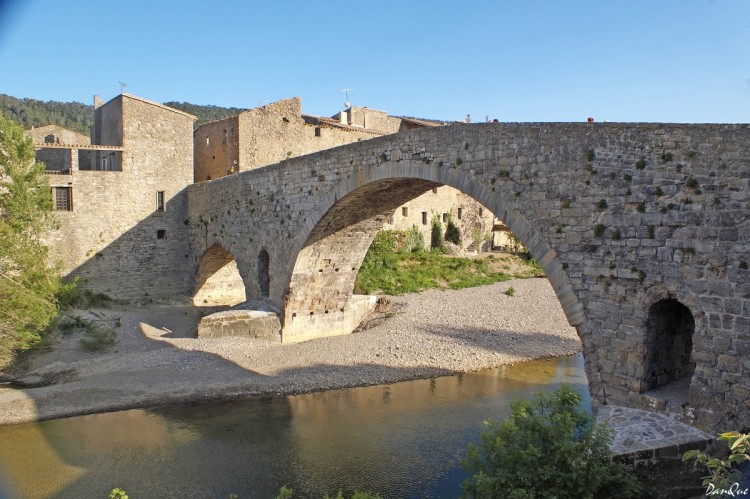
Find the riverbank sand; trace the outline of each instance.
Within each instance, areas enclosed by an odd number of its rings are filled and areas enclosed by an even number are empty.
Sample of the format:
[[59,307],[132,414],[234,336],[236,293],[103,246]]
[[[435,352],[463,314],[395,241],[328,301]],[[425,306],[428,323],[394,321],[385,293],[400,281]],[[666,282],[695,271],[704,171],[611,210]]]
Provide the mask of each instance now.
[[[431,291],[391,298],[390,310],[373,315],[362,327],[350,335],[320,339],[297,344],[284,344],[241,338],[194,339],[201,311],[191,307],[156,306],[115,308],[96,311],[100,318],[119,321],[117,344],[105,352],[87,353],[79,345],[80,334],[54,338],[51,348],[28,359],[27,371],[17,379],[28,387],[21,389],[0,385],[0,425],[98,412],[209,400],[268,395],[283,395],[394,382],[489,368],[527,360],[576,353],[581,347],[575,329],[568,324],[553,290],[545,278],[534,278],[454,291]],[[514,289],[514,297],[504,294],[510,286]]]

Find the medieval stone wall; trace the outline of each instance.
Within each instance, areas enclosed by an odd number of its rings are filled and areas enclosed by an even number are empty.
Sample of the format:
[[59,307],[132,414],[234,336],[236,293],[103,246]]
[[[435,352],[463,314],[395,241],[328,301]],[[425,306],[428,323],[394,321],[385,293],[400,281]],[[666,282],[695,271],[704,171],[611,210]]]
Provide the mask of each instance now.
[[[53,176],[55,182],[62,182],[72,189],[73,211],[57,211],[60,227],[46,237],[51,244],[53,257],[63,262],[63,271],[82,278],[89,289],[118,298],[138,299],[163,298],[189,295],[192,277],[183,270],[189,254],[188,232],[185,224],[187,209],[185,187],[192,182],[192,116],[155,103],[123,94],[97,109],[101,122],[123,126],[118,130],[102,130],[98,136],[113,145],[122,145],[122,171],[85,171],[74,168],[71,176]],[[157,192],[163,192],[163,212],[157,209]],[[112,144],[120,136],[122,143]]]
[[459,229],[461,234],[461,247],[466,248],[476,242],[477,249],[481,250],[483,242],[492,240],[492,233],[494,217],[492,212],[465,194],[449,186],[441,186],[432,189],[407,202],[403,205],[397,208],[384,224],[384,228],[405,231],[409,230],[415,225],[422,233],[427,249],[430,245],[431,237],[431,225],[433,217],[437,216],[440,220],[444,235],[449,217]]
[[239,115],[225,119],[203,124],[194,131],[194,181],[199,182],[219,178],[239,171]]
[[195,145],[195,181],[199,182],[209,180],[271,164],[290,158],[374,137],[382,134],[306,123],[301,114],[301,100],[297,98],[290,98],[245,111],[236,116],[201,125],[194,131]]
[[233,254],[250,295],[257,292],[257,255],[263,248],[270,254],[270,300],[298,321],[311,314],[318,328],[321,322],[341,323],[341,297],[351,297],[354,276],[376,224],[366,221],[389,215],[419,189],[423,192],[442,184],[455,187],[483,204],[508,225],[544,268],[572,325],[576,325],[582,340],[590,389],[597,402],[643,405],[648,375],[645,371],[646,329],[649,308],[662,298],[676,299],[689,309],[695,321],[692,357],[696,364],[690,384],[690,415],[705,426],[739,427],[750,424],[750,364],[745,355],[750,345],[750,217],[750,127],[744,125],[601,124],[498,124],[454,125],[388,136],[286,161],[281,164],[189,187],[193,267],[207,248],[216,243]]

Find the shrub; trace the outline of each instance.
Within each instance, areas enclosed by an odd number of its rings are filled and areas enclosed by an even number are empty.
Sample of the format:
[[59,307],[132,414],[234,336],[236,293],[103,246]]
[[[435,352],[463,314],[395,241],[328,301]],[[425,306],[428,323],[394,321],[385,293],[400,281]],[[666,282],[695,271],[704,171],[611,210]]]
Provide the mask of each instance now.
[[424,250],[425,246],[424,237],[420,229],[416,225],[412,225],[412,226],[409,230],[405,232],[403,242],[403,251],[410,252],[420,252]]
[[123,489],[117,488],[113,488],[109,494],[108,499],[128,499],[128,497],[127,492]]
[[743,474],[734,466],[750,460],[750,434],[741,434],[737,432],[728,432],[719,435],[718,440],[726,442],[729,446],[729,456],[724,460],[710,456],[698,450],[691,450],[683,453],[683,461],[695,458],[696,464],[703,464],[709,471],[709,475],[703,477],[703,486],[708,487],[707,494],[724,496],[718,491],[729,491],[743,479]]
[[445,240],[453,243],[457,245],[461,245],[461,234],[459,229],[453,222],[449,217],[445,233]]
[[513,287],[512,286],[505,290],[504,294],[507,296],[512,297],[515,295],[515,291]]
[[611,432],[604,426],[595,424],[592,416],[580,407],[581,395],[566,386],[552,393],[538,395],[535,401],[516,400],[511,407],[512,413],[501,423],[491,421],[485,422],[487,429],[481,436],[479,445],[470,444],[461,466],[472,475],[462,483],[466,497],[496,498],[577,497],[640,497],[640,488],[634,476],[621,465],[613,462],[609,445],[612,438]]
[[431,222],[431,249],[441,249],[443,245],[442,224],[440,220],[440,216],[438,213],[434,213]]

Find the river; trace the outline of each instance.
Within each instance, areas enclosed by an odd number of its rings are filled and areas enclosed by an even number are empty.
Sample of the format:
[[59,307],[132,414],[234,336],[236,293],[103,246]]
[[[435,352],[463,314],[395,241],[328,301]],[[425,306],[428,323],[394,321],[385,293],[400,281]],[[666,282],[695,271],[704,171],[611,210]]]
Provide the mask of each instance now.
[[459,464],[469,442],[478,442],[483,420],[504,418],[514,398],[532,398],[535,392],[554,389],[564,382],[583,392],[585,407],[591,407],[581,354],[447,377],[294,396],[255,399],[99,414],[0,428],[0,498],[106,498],[113,486],[125,489],[131,499],[154,498],[226,498],[231,492],[241,498],[274,498],[283,484],[294,489],[296,498],[319,497],[339,491],[368,490],[393,498],[435,498],[460,496],[460,483],[466,476]]

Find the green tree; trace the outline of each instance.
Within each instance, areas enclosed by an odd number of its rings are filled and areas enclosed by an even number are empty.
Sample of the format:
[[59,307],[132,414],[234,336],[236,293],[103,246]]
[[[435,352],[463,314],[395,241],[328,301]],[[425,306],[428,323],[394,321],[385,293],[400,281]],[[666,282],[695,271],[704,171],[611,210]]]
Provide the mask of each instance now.
[[440,216],[439,213],[434,213],[431,222],[431,248],[434,250],[441,250],[443,246],[442,224],[440,220]]
[[32,347],[40,342],[46,328],[58,311],[55,296],[60,284],[57,274],[47,263],[47,248],[41,241],[41,235],[53,225],[50,189],[44,173],[44,164],[35,163],[35,152],[31,140],[25,136],[22,128],[0,114],[0,369],[4,369],[12,360],[15,353]]
[[559,498],[640,497],[640,487],[634,476],[623,466],[613,462],[610,448],[611,432],[604,426],[595,424],[592,416],[580,407],[581,395],[566,386],[550,394],[541,394],[533,401],[517,400],[512,405],[512,413],[501,423],[490,421],[484,423],[489,429],[482,434],[479,446],[470,443],[466,457],[462,461],[462,467],[472,475],[462,485],[466,497],[525,499],[555,497]]

